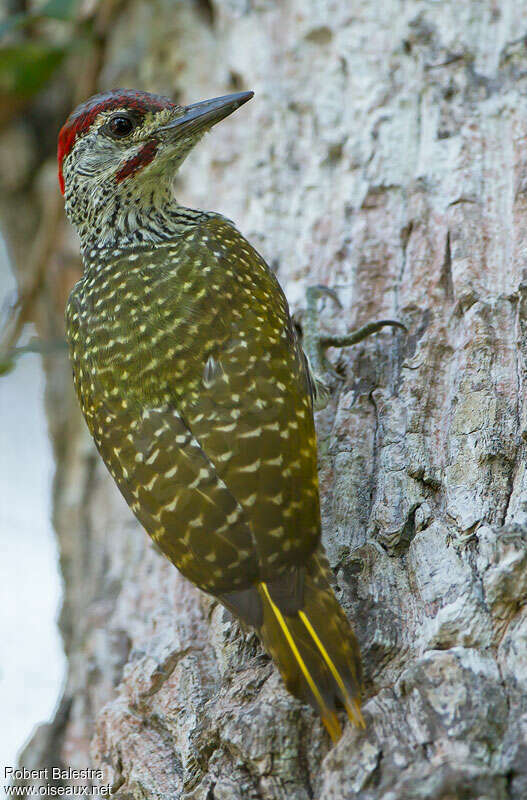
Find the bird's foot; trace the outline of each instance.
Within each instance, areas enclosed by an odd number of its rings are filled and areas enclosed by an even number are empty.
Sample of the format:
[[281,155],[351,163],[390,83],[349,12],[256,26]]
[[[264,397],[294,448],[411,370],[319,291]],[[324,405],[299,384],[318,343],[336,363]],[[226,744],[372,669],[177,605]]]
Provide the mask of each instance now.
[[324,407],[327,403],[331,392],[341,378],[325,355],[328,347],[347,347],[358,343],[385,327],[397,328],[407,333],[407,327],[399,321],[387,319],[368,323],[360,328],[342,336],[336,336],[321,334],[319,323],[319,311],[318,302],[321,298],[328,297],[341,308],[342,306],[335,290],[322,285],[309,287],[306,291],[307,308],[302,326],[303,334],[303,348],[307,357],[312,381],[314,387],[315,405],[317,409]]

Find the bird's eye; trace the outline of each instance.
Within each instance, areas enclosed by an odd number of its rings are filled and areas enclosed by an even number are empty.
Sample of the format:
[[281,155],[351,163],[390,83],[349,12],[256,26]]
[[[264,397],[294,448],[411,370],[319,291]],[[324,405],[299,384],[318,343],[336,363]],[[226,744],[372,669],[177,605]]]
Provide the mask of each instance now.
[[116,115],[109,120],[108,129],[112,136],[116,138],[123,138],[129,135],[133,129],[134,126],[132,121],[129,117],[122,115]]

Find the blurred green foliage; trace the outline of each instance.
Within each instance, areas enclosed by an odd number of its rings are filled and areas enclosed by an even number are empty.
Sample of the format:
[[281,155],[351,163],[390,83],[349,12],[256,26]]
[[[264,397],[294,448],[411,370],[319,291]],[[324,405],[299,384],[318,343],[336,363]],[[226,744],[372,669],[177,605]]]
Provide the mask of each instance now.
[[76,14],[79,3],[79,0],[48,0],[40,10],[36,11],[14,14],[9,15],[0,25],[0,38],[9,32],[17,29],[21,29],[29,25],[42,19],[54,19],[64,21],[71,21],[75,19]]
[[25,99],[39,91],[50,78],[65,56],[67,48],[39,42],[27,41],[22,43],[0,47],[0,95],[13,95],[20,99]]
[[[74,36],[68,37],[68,45],[58,44],[47,36],[39,35],[38,26],[43,20],[55,20],[65,23],[75,23],[80,0],[48,0],[38,10],[8,15],[0,25],[0,99],[2,107],[0,111],[0,122],[10,118],[9,108],[16,110],[26,101],[43,88],[55,72],[74,43]],[[37,36],[33,29],[37,25]]]
[[[7,14],[0,23],[0,128],[5,126],[20,113],[24,112],[58,73],[67,55],[85,41],[92,41],[90,20],[82,17],[80,10],[80,0],[44,0],[40,5],[29,10]],[[22,298],[20,307],[14,307],[7,324],[0,329],[0,377],[6,375],[14,369],[19,358],[27,352],[51,354],[64,352],[65,342],[61,340],[43,341],[35,339],[25,346],[17,347],[16,343],[23,325],[18,333],[12,334],[13,322],[20,314],[24,320],[32,318],[26,307],[22,313],[21,307],[25,304],[29,306],[35,301],[31,291],[26,299]]]

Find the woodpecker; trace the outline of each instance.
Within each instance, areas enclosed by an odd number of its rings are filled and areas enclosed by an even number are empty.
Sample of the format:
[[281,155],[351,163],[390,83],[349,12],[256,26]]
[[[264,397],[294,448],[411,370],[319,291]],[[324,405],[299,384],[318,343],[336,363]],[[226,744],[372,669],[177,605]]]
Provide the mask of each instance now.
[[60,131],[58,143],[59,182],[68,216],[80,235],[84,269],[67,302],[66,327],[76,391],[94,443],[130,508],[161,551],[194,585],[215,598],[247,625],[255,628],[291,693],[317,708],[333,741],[342,734],[336,707],[343,704],[352,723],[364,726],[360,705],[362,673],[358,642],[332,588],[330,568],[322,546],[313,404],[316,389],[281,287],[263,259],[229,220],[217,213],[194,210],[178,204],[171,189],[175,172],[202,135],[253,97],[253,92],[241,92],[182,107],[165,97],[134,90],[119,89],[93,96],[73,111]]

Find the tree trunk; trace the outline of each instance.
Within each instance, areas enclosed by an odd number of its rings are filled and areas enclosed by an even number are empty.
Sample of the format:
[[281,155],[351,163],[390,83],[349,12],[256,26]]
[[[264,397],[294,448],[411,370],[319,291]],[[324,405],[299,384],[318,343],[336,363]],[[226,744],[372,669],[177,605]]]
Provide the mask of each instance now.
[[[319,283],[338,288],[342,309],[327,305],[322,318],[326,330],[341,334],[376,318],[396,318],[408,325],[407,337],[385,331],[353,348],[329,353],[344,377],[326,409],[317,414],[324,541],[338,580],[340,598],[360,639],[366,673],[365,732],[348,727],[334,748],[313,711],[291,697],[253,635],[244,635],[229,613],[188,584],[155,549],[133,518],[92,446],[73,395],[67,361],[48,356],[48,411],[57,460],[54,508],[66,588],[61,625],[70,666],[57,718],[39,730],[21,758],[26,767],[99,768],[91,783],[112,785],[118,798],[181,798],[187,800],[343,800],[444,800],[458,798],[520,800],[527,796],[527,508],[525,375],[527,352],[527,219],[526,2],[387,0],[162,0],[121,4],[108,31],[97,89],[123,85],[171,93],[188,102],[243,88],[255,89],[255,100],[212,132],[191,157],[175,188],[182,203],[221,212],[233,220],[277,272],[294,311],[301,313],[305,287]],[[62,222],[60,244],[51,256],[51,274],[60,275],[47,325],[58,329],[67,284],[79,268],[74,237]]]

